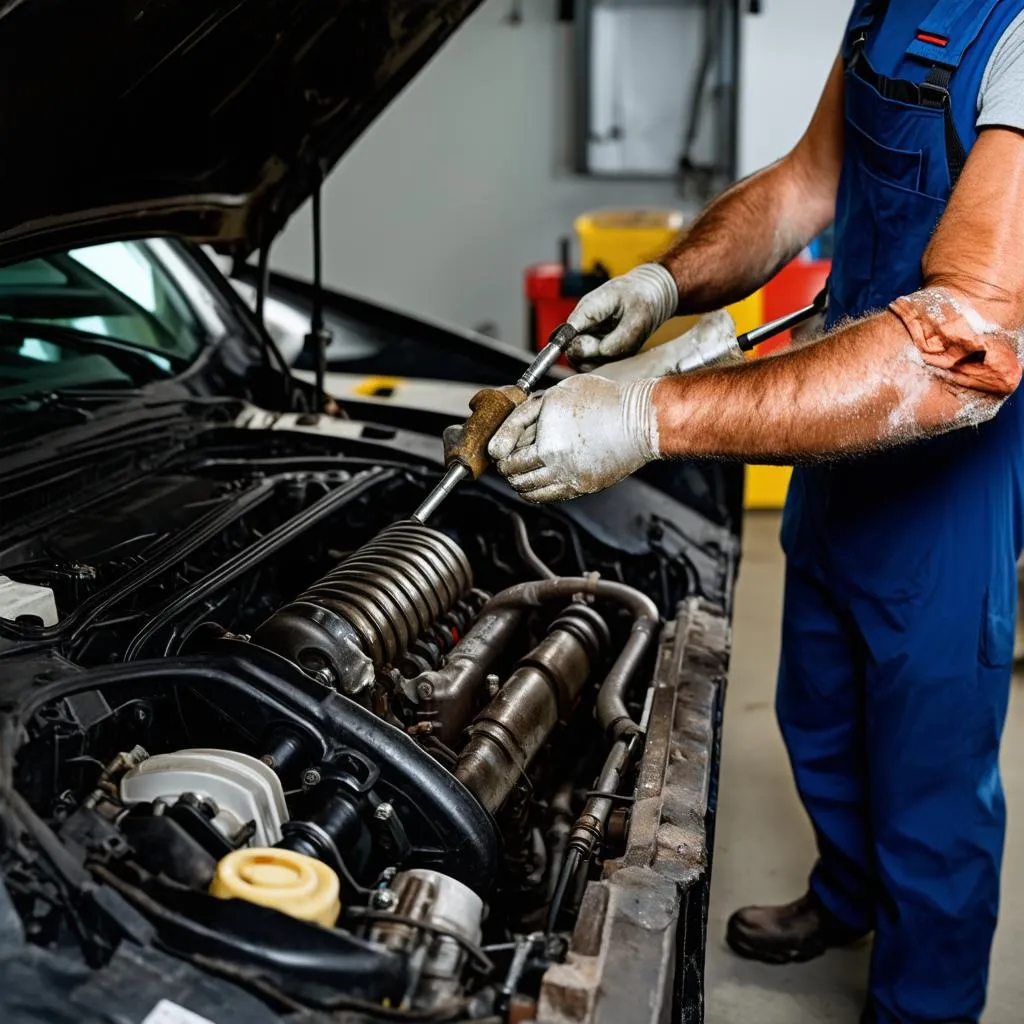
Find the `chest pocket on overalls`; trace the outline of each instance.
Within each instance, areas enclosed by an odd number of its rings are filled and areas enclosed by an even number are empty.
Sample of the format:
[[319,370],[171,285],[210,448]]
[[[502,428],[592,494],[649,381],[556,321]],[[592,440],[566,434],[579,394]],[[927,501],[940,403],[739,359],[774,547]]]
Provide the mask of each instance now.
[[908,105],[882,96],[852,70],[846,77],[846,139],[852,188],[859,198],[858,230],[870,238],[870,251],[859,252],[863,293],[854,299],[862,309],[884,308],[894,296],[918,290],[922,282],[920,256],[945,209],[946,197],[927,194],[928,162],[934,153],[944,154],[944,121],[942,111]]
[[915,193],[921,191],[924,157],[922,149],[896,149],[878,142],[848,119],[845,125],[847,135],[846,144],[851,145],[856,149],[864,166],[877,180]]

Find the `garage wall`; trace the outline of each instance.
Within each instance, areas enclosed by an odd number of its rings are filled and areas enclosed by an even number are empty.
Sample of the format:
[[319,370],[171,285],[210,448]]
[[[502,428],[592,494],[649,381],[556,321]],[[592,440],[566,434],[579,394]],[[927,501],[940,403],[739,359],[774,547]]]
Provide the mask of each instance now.
[[[673,182],[595,181],[570,173],[572,27],[556,21],[556,0],[522,0],[523,21],[515,27],[506,22],[513,0],[487,0],[435,59],[344,157],[324,187],[325,277],[331,285],[416,314],[472,328],[490,322],[502,339],[525,344],[526,320],[521,281],[523,267],[535,261],[557,257],[559,237],[571,232],[572,221],[580,212],[606,206],[681,205]],[[765,14],[744,17],[744,78],[740,153],[744,173],[774,158],[800,135],[835,49],[849,0],[816,0],[814,18],[808,19],[806,0],[765,0]],[[279,269],[308,278],[310,265],[309,213],[300,210],[274,247],[272,264]]]
[[739,115],[740,131],[738,154],[740,175],[749,174],[780,157],[797,141],[810,119],[831,66],[839,51],[846,22],[854,0],[762,0],[763,14],[743,17]]
[[[526,323],[521,281],[524,266],[543,259],[558,259],[558,237],[570,232],[574,216],[593,207],[676,203],[672,183],[596,182],[570,174],[571,25],[557,23],[555,0],[523,0],[523,23],[513,27],[506,22],[512,0],[488,0],[341,161],[324,187],[325,274],[333,285],[409,311],[470,327],[492,321],[505,341],[525,343]],[[299,211],[272,253],[274,266],[289,272],[309,276],[309,212]]]

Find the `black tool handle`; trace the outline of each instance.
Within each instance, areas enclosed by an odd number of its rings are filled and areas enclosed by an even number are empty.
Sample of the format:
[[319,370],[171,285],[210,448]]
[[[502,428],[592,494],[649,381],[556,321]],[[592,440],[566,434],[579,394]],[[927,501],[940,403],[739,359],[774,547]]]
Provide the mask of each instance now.
[[804,322],[824,309],[827,301],[827,292],[824,288],[809,305],[738,336],[737,342],[741,351],[749,351],[763,342],[783,332]]

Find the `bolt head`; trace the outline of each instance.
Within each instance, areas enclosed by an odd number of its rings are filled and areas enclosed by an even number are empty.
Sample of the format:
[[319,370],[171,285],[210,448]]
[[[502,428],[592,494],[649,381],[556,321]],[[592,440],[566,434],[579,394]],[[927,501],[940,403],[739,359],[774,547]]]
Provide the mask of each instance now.
[[312,788],[318,785],[321,781],[321,774],[319,770],[315,768],[309,768],[302,773],[301,780],[303,787],[308,788]]
[[328,666],[323,666],[312,672],[312,678],[326,688],[334,689],[336,685],[336,679],[332,670]]
[[417,684],[416,690],[418,697],[425,700],[430,698],[433,696],[434,690],[433,685],[427,681],[423,681]]
[[377,890],[372,894],[370,902],[373,908],[377,910],[391,910],[397,902],[396,897],[393,891],[386,889]]
[[394,812],[393,806],[389,803],[385,802],[378,805],[374,813],[375,818],[379,821],[385,822],[391,819]]

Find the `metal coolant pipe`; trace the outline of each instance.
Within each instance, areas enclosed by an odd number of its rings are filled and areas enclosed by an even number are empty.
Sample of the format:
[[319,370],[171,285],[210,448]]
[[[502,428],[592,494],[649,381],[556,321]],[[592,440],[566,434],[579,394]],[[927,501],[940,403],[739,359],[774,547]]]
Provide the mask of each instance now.
[[[585,638],[585,613],[598,618],[582,604],[554,622],[547,638],[529,655],[474,724],[472,736],[460,756],[456,774],[490,811],[499,807],[555,725],[559,714],[577,699],[594,663],[593,639]],[[599,723],[612,741],[639,733],[639,726],[630,718],[624,698],[654,639],[660,622],[655,604],[642,593],[623,584],[590,577],[558,577],[516,585],[494,596],[482,610],[480,623],[493,616],[500,620],[514,610],[519,612],[554,601],[585,595],[614,602],[633,613],[631,633],[597,693],[596,712]],[[451,670],[465,679],[469,665]]]
[[547,931],[552,932],[556,929],[558,917],[566,895],[580,867],[588,861],[603,837],[609,816],[613,807],[612,795],[619,786],[631,761],[631,739],[624,736],[614,743],[607,756],[595,786],[595,793],[589,797],[582,813],[575,823],[568,837],[565,856],[555,884],[554,893],[548,910]]
[[585,605],[571,605],[552,624],[547,635],[523,660],[470,728],[469,738],[459,756],[454,775],[493,813],[503,805],[559,721],[567,719],[609,640],[607,626],[599,615]]
[[598,722],[613,740],[624,734],[640,732],[639,727],[631,718],[625,705],[625,696],[635,674],[641,666],[656,635],[660,622],[658,611],[652,600],[639,591],[624,584],[590,577],[557,577],[517,585],[497,594],[484,606],[484,613],[508,606],[529,607],[579,595],[589,596],[619,604],[633,615],[633,623],[630,635],[598,691],[596,710]]

